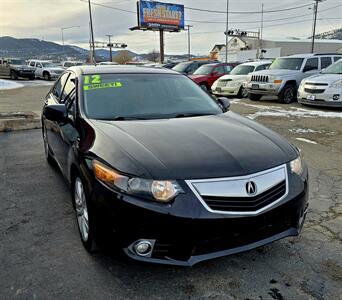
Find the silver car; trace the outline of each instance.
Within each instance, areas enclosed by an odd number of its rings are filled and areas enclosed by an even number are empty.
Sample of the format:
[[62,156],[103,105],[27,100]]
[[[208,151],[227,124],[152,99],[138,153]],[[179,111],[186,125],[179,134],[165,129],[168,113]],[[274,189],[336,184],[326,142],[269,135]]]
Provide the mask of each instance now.
[[298,102],[303,104],[324,106],[341,107],[342,109],[342,59],[337,62],[321,72],[321,73],[307,78],[302,81],[299,87],[298,92]]

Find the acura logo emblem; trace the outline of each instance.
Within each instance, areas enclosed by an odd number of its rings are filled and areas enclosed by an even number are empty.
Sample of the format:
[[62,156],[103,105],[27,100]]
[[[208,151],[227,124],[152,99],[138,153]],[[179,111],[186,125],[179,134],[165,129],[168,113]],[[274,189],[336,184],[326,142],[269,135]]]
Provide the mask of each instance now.
[[252,196],[256,194],[257,193],[257,189],[256,184],[252,181],[250,181],[246,183],[246,190],[248,195]]

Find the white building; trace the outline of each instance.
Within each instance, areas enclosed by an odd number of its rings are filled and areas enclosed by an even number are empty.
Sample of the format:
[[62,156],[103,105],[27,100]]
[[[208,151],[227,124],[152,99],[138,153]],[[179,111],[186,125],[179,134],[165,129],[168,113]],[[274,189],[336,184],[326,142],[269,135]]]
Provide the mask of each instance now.
[[[279,39],[275,40],[262,40],[262,49],[267,51],[261,55],[265,58],[273,58],[281,56],[285,56],[294,54],[309,53],[311,52],[311,39]],[[260,42],[258,39],[245,37],[232,37],[228,43],[228,61],[245,61],[249,59],[255,59],[260,56]],[[342,41],[340,40],[316,39],[314,53],[342,53]],[[226,49],[225,45],[219,44],[221,45],[215,45],[211,53],[211,58],[225,61]]]

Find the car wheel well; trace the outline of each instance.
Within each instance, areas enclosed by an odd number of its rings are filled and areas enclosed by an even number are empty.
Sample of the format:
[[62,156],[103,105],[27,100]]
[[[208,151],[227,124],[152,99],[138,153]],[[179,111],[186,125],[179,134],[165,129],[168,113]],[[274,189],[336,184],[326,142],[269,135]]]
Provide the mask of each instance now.
[[285,85],[293,85],[297,87],[297,82],[294,80],[290,80],[288,81],[287,81]]

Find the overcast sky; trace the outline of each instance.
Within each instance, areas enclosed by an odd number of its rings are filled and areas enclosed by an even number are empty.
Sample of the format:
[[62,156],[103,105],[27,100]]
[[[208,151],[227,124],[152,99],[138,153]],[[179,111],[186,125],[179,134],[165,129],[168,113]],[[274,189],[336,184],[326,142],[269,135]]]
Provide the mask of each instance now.
[[[38,38],[61,43],[61,27],[74,26],[81,26],[78,28],[73,28],[64,31],[65,42],[84,47],[88,47],[89,35],[89,20],[87,3],[80,0],[0,0],[0,36],[8,35],[19,38]],[[105,34],[114,34],[114,41],[128,43],[128,49],[140,53],[147,52],[153,49],[159,49],[159,38],[157,33],[147,32],[130,32],[129,28],[137,25],[136,14],[111,9],[93,5],[93,12],[95,40],[102,41],[106,39]],[[215,43],[224,43],[225,37],[223,33],[225,29],[225,14],[202,12],[186,9],[185,14],[186,24],[193,25],[192,32],[192,53],[197,54],[207,55]],[[312,11],[307,6],[294,10],[264,14],[264,39],[293,37],[304,38],[310,36],[312,29]],[[249,11],[261,11],[261,6],[264,2],[264,10],[278,10],[313,3],[313,0],[288,0],[284,1],[264,0],[230,0],[230,12]],[[342,0],[326,0],[319,4],[319,10],[317,28],[318,33],[342,27]],[[254,14],[229,14],[230,29],[259,30],[261,15],[255,12]],[[187,32],[166,34],[165,40],[166,54],[182,54],[187,52]],[[166,2],[178,3],[190,7],[224,11],[226,7],[226,0],[184,0],[174,1],[170,0]],[[92,0],[92,2],[131,11],[136,11],[136,0]],[[194,21],[211,21],[223,23],[207,23],[189,22]],[[286,18],[285,20],[272,21],[272,20]]]

